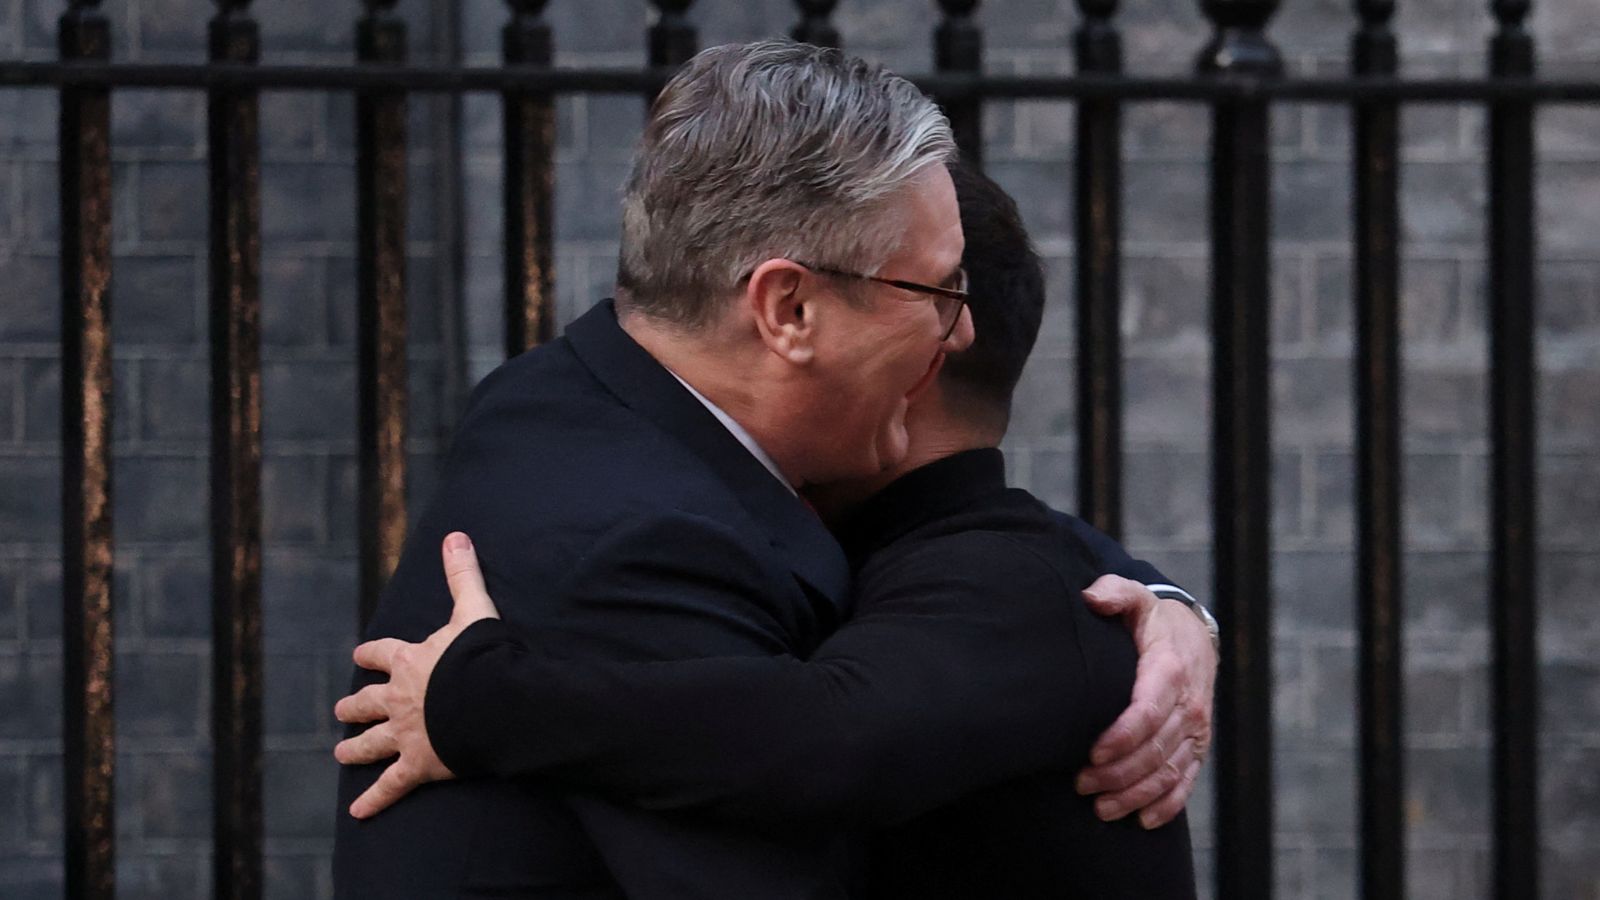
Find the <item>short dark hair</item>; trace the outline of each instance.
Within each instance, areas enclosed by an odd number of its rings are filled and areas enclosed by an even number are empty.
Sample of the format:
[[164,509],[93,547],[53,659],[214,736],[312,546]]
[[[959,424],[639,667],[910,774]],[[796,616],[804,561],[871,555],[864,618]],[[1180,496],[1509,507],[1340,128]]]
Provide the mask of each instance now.
[[1011,195],[971,163],[963,160],[949,165],[960,208],[960,217],[965,239],[964,266],[968,275],[969,305],[976,336],[970,348],[947,358],[939,378],[956,412],[977,424],[1003,432],[1009,420],[1013,394],[1038,335],[1045,305],[1044,269]]

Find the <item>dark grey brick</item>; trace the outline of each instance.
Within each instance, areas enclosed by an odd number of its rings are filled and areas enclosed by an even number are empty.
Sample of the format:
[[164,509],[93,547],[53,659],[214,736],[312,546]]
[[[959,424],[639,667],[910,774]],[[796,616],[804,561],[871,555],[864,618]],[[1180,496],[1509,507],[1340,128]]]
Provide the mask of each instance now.
[[1277,241],[1331,241],[1348,240],[1350,232],[1351,196],[1346,167],[1333,162],[1312,161],[1281,163],[1273,167],[1273,236]]
[[328,855],[284,854],[268,854],[264,861],[264,894],[267,900],[324,900],[332,897],[331,880],[331,859]]
[[146,561],[138,568],[141,580],[140,595],[145,635],[154,638],[208,638],[211,634],[211,575],[209,559],[203,555]]
[[986,167],[988,174],[1016,199],[1024,222],[1036,241],[1052,236],[1071,233],[1073,227],[1072,186],[1072,169],[1064,161],[1028,159],[994,163]]
[[24,816],[26,785],[25,759],[19,756],[0,758],[0,847],[6,848],[7,854],[18,852],[27,841],[26,820]]
[[1474,883],[1465,877],[1461,849],[1418,845],[1413,837],[1406,853],[1406,881],[1409,893],[1420,900],[1462,900],[1469,897],[1484,897],[1486,888],[1480,883]]
[[1539,419],[1541,423],[1541,439],[1553,448],[1563,446],[1577,450],[1592,447],[1600,436],[1600,406],[1594,399],[1600,396],[1600,371],[1595,368],[1571,368],[1540,374],[1539,379]]
[[1484,834],[1490,829],[1488,749],[1450,749],[1410,748],[1405,754],[1408,822],[1417,837],[1436,837],[1458,836],[1464,831],[1473,829],[1469,823],[1481,823],[1477,830]]
[[206,358],[192,359],[155,359],[144,361],[141,368],[142,409],[132,410],[144,414],[142,436],[148,440],[205,442],[210,436],[210,366]]
[[205,721],[209,713],[209,693],[204,686],[210,681],[209,656],[190,652],[161,652],[142,650],[126,650],[118,654],[115,663],[118,733],[131,739],[146,738],[200,738],[205,732]]
[[1330,752],[1325,751],[1296,754],[1274,773],[1277,819],[1274,824],[1276,829],[1327,838],[1353,834],[1355,828],[1357,787],[1356,761],[1354,752]]
[[593,94],[586,97],[587,129],[588,138],[586,158],[629,163],[641,133],[646,117],[646,107],[641,97]]
[[1277,619],[1282,625],[1308,629],[1348,630],[1354,627],[1355,613],[1352,599],[1354,590],[1354,554],[1349,551],[1314,550],[1286,550],[1275,553],[1272,562],[1272,585]]
[[211,831],[211,763],[209,757],[198,752],[141,753],[130,763],[128,775],[142,815],[143,835],[147,838],[209,838]]
[[[118,90],[112,94],[112,140],[114,146],[132,146],[190,151],[199,154],[206,137],[206,102],[204,94],[195,92],[147,89],[143,90]],[[141,0],[141,13],[161,5],[165,0]],[[141,34],[141,40],[148,40],[151,36]],[[179,20],[192,20],[191,16]]]
[[1545,260],[1540,263],[1538,270],[1539,293],[1537,309],[1542,340],[1559,339],[1593,338],[1600,329],[1600,265],[1588,262]]
[[1487,606],[1488,562],[1486,553],[1479,551],[1412,551],[1405,554],[1402,569],[1404,581],[1402,610],[1407,629],[1449,634],[1487,627]]
[[1590,453],[1582,455],[1546,456],[1541,462],[1539,474],[1539,495],[1540,539],[1550,544],[1566,543],[1592,548],[1595,541],[1595,512],[1600,509],[1600,459]]
[[1470,371],[1427,371],[1413,367],[1406,375],[1402,396],[1403,424],[1408,438],[1429,442],[1437,441],[1452,442],[1484,436],[1486,427],[1487,397],[1483,373]]
[[57,261],[54,257],[0,254],[0,282],[8,286],[4,303],[5,314],[0,317],[0,341],[29,341],[42,342],[59,340],[61,291]]
[[117,897],[144,900],[170,900],[177,897],[202,897],[208,882],[209,860],[186,854],[179,856],[150,856],[128,853],[125,860],[120,859],[117,868]]
[[17,230],[21,236],[38,241],[55,243],[60,237],[60,200],[57,167],[54,163],[27,161],[16,166],[22,173],[22,219]]
[[315,152],[320,136],[320,125],[325,116],[326,95],[314,92],[276,91],[260,94],[260,111],[261,121],[272,125],[262,130],[262,154],[265,159],[274,160],[289,156],[302,158]]
[[[554,228],[556,240],[616,240],[620,226],[621,188],[628,169],[624,163],[597,161],[567,164],[559,167],[558,183],[561,187],[556,191]],[[486,226],[492,217],[485,216]]]
[[1206,338],[1209,328],[1207,261],[1201,257],[1141,256],[1130,256],[1124,263],[1123,322],[1129,341],[1183,339],[1187,342]]
[[311,542],[326,540],[327,483],[326,466],[319,456],[271,454],[263,459],[263,521],[264,537],[267,542]]
[[264,761],[264,823],[267,833],[278,837],[319,838],[331,837],[335,819],[337,765],[332,756],[332,741],[325,750],[267,752]]
[[64,827],[63,811],[64,807],[63,762],[58,748],[50,753],[32,754],[23,757],[25,767],[26,791],[24,803],[30,841],[59,841]]
[[[312,3],[265,4],[258,9],[251,8],[260,25],[263,47],[287,47],[303,53],[342,52],[347,60],[353,50],[354,38],[352,23],[360,11],[352,11],[347,15],[330,14],[326,8]],[[177,5],[182,0],[167,0]]]
[[188,241],[198,244],[207,240],[208,198],[207,170],[203,164],[196,162],[146,162],[139,165],[137,199],[138,238],[147,241]]
[[27,738],[59,733],[63,715],[60,707],[62,668],[59,653],[11,653],[0,654],[0,705],[8,712],[0,723],[0,738]]
[[324,693],[318,685],[322,674],[322,659],[315,655],[277,652],[265,655],[263,683],[263,719],[266,732],[276,735],[300,735],[322,733],[324,720],[331,716],[331,704],[325,710],[321,705]]
[[349,362],[327,362],[303,360],[267,362],[263,364],[263,431],[267,441],[282,439],[351,439],[355,437],[355,420],[357,395],[356,368],[353,359]]
[[432,256],[411,255],[407,260],[406,289],[408,304],[407,341],[413,355],[417,355],[417,348],[436,349],[441,341],[440,319],[448,311],[444,308],[449,302],[449,295],[441,292],[439,282],[440,262]]
[[62,860],[58,858],[0,858],[0,888],[8,898],[19,900],[52,900],[62,896],[65,889],[65,878]]
[[22,385],[20,366],[10,360],[0,359],[0,443],[9,443],[21,439]]
[[2,89],[0,93],[0,147],[8,152],[13,148],[27,148],[31,150],[47,150],[54,153],[59,112],[58,96],[57,92],[32,89]]
[[1078,473],[1075,452],[1042,448],[1026,452],[1029,475],[1026,488],[1042,501],[1054,508],[1076,514],[1080,511],[1077,496]]
[[326,260],[316,257],[297,254],[264,258],[262,265],[262,343],[264,347],[304,347],[321,345],[327,342]]
[[117,541],[166,543],[199,540],[209,532],[209,491],[208,468],[205,459],[185,457],[148,457],[130,456],[117,459],[114,476],[115,532]]
[[1401,173],[1401,215],[1403,240],[1412,241],[1477,245],[1482,239],[1486,191],[1480,166],[1450,163],[1417,162],[1404,164]]
[[[1536,123],[1537,131],[1537,144],[1542,154],[1563,157],[1591,157],[1600,152],[1600,143],[1595,140],[1596,129],[1600,127],[1600,112],[1592,108],[1560,106],[1541,111]],[[1538,14],[1549,14],[1558,7],[1546,3],[1538,9]]]
[[[1126,153],[1133,159],[1157,153],[1165,157],[1177,156],[1189,160],[1200,160],[1206,158],[1209,151],[1208,145],[1202,136],[1209,132],[1210,118],[1204,107],[1193,104],[1170,102],[1154,102],[1131,105],[1124,112]],[[1129,229],[1129,234],[1140,233]]]
[[324,289],[327,300],[327,340],[331,345],[351,348],[350,359],[354,360],[357,343],[358,311],[356,266],[353,257],[336,257],[325,260]]
[[1303,359],[1277,359],[1271,374],[1273,403],[1271,427],[1277,440],[1299,445],[1350,441],[1353,424],[1352,372],[1347,360]]
[[61,469],[58,460],[35,458],[7,458],[0,467],[0,541],[50,544],[57,540],[61,523],[60,496]]
[[1034,438],[1073,433],[1074,427],[1074,374],[1071,360],[1036,353],[1029,361],[1015,392],[1010,434],[1016,440],[1023,441]]
[[1600,582],[1600,555],[1581,551],[1546,548],[1538,556],[1540,611],[1542,626],[1556,634],[1571,635],[1600,632],[1600,624],[1596,623],[1593,610],[1593,586]]
[[1139,450],[1126,454],[1124,475],[1125,497],[1125,526],[1127,533],[1156,542],[1196,543],[1208,540],[1211,530],[1208,501],[1209,457],[1202,452]]
[[1183,445],[1204,440],[1209,426],[1211,388],[1208,359],[1189,356],[1171,355],[1166,357],[1126,359],[1124,366],[1125,415],[1125,434],[1129,440],[1165,441]]
[[1408,737],[1459,738],[1467,728],[1466,712],[1470,690],[1467,682],[1472,672],[1468,671],[1462,659],[1454,655],[1409,653],[1405,657],[1403,726]]
[[263,576],[263,630],[265,645],[269,650],[341,649],[348,652],[356,640],[356,600],[357,568],[355,559],[271,554],[265,562]]
[[261,171],[262,228],[264,241],[333,241],[354,243],[356,239],[356,187],[353,170],[349,165],[320,163],[263,163]]
[[1319,848],[1313,853],[1311,876],[1311,892],[1308,896],[1321,900],[1356,900],[1359,895],[1358,884],[1358,860],[1356,851],[1342,848]]
[[203,270],[191,256],[120,256],[115,261],[113,305],[113,336],[119,348],[129,344],[190,345],[203,339],[205,326],[199,301],[203,291]]
[[[1567,734],[1575,736],[1593,734],[1597,729],[1597,724],[1588,713],[1600,708],[1600,664],[1588,659],[1563,657],[1543,660],[1540,673],[1541,708],[1548,710],[1540,730],[1545,736]],[[1600,832],[1600,818],[1592,822]]]
[[24,617],[23,610],[25,580],[23,574],[21,561],[6,560],[0,562],[0,641],[16,640],[22,638]]
[[1540,228],[1540,248],[1545,251],[1569,254],[1592,254],[1595,246],[1595,231],[1600,222],[1594,211],[1594,204],[1600,203],[1600,172],[1593,162],[1559,162],[1547,161],[1542,163],[1539,172],[1538,212]]
[[22,577],[22,609],[27,637],[36,640],[60,639],[62,632],[62,569],[60,560],[35,560],[25,559],[20,562]]

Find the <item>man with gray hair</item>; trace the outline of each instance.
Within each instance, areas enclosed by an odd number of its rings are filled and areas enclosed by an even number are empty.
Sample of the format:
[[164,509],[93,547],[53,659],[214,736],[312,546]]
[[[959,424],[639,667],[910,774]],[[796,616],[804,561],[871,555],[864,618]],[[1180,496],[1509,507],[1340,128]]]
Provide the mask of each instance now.
[[[906,407],[931,385],[945,355],[970,345],[958,208],[946,166],[955,153],[947,121],[909,82],[834,51],[781,42],[708,49],[679,72],[658,97],[628,184],[616,302],[598,305],[549,345],[508,362],[477,387],[443,470],[436,496],[415,527],[366,637],[402,639],[365,645],[356,662],[394,672],[396,695],[420,696],[435,665],[481,656],[495,632],[448,619],[452,599],[435,550],[451,531],[470,532],[484,561],[485,581],[509,626],[534,629],[571,656],[644,662],[707,657],[808,656],[849,612],[849,567],[840,547],[795,492],[803,486],[879,474],[903,462],[908,450]],[[401,760],[343,768],[334,884],[340,897],[656,897],[763,898],[842,896],[838,841],[811,831],[739,831],[712,822],[562,792],[549,783],[489,779],[428,783],[380,817],[366,818],[373,797],[448,775],[427,742],[429,730],[471,726],[481,739],[514,743],[538,738],[515,730],[483,735],[484,722],[453,723],[446,709],[385,709],[389,721],[367,733]],[[481,683],[516,699],[513,661]],[[357,688],[377,679],[358,669]]]

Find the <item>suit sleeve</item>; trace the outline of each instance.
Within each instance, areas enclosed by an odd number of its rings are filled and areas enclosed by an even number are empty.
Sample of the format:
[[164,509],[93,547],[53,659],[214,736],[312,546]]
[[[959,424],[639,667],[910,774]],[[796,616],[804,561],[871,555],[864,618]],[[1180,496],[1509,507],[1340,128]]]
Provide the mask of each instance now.
[[1097,575],[1114,574],[1151,586],[1176,586],[1153,564],[1141,559],[1133,558],[1120,543],[1080,518],[1056,510],[1053,514],[1059,524],[1085,545],[1094,561]]
[[[718,818],[771,823],[881,824],[899,821],[981,787],[1062,763],[1084,751],[1104,716],[1089,708],[1091,673],[1077,628],[1084,610],[1076,595],[1092,576],[1085,566],[1069,584],[1059,569],[1003,535],[967,534],[932,542],[863,583],[859,612],[806,660],[781,653],[615,664],[587,658],[564,659],[559,645],[546,636],[490,620],[473,625],[448,649],[430,683],[426,704],[429,730],[444,762],[460,775],[545,776],[654,809],[692,809]],[[605,592],[604,581],[585,589]]]

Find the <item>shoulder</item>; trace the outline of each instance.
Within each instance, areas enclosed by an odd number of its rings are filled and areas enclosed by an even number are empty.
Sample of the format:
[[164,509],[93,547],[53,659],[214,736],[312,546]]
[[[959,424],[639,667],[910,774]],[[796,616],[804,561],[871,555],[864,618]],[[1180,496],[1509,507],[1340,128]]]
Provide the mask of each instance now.
[[1052,542],[1040,534],[973,528],[925,536],[910,536],[878,552],[859,573],[858,594],[863,605],[881,597],[912,595],[927,597],[955,595],[981,601],[990,608],[1015,610],[1020,606],[1034,607],[1042,602],[1058,606],[1069,600],[1085,585],[1067,553],[1051,553]]

